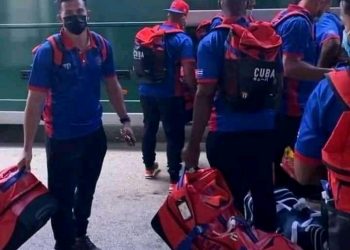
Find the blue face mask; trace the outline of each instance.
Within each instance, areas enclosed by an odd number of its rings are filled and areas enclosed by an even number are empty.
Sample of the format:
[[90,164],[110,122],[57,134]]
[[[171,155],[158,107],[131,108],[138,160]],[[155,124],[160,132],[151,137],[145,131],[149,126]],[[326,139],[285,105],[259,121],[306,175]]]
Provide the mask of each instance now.
[[343,34],[342,47],[343,47],[349,56],[350,56],[350,45],[349,36],[350,32],[346,32],[344,29]]

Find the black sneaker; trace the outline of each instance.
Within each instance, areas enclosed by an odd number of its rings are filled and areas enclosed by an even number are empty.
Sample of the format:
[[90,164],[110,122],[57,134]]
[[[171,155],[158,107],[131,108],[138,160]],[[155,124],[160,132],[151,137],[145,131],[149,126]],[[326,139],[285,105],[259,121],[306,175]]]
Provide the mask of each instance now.
[[96,246],[90,239],[88,236],[83,236],[85,237],[76,238],[76,241],[74,246],[74,250],[102,250]]

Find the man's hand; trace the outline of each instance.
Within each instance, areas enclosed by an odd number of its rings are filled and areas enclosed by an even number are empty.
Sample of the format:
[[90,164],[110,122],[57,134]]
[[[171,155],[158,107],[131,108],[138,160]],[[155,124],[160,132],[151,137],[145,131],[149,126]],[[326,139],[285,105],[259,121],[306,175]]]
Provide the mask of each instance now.
[[24,150],[22,154],[21,158],[17,165],[19,169],[23,169],[27,171],[30,171],[31,169],[32,151],[33,150],[28,150],[26,151]]
[[120,131],[122,137],[125,142],[130,146],[135,146],[136,140],[136,139],[134,135],[133,131],[129,123],[125,123],[123,127]]
[[192,168],[196,169],[198,168],[198,164],[200,153],[200,145],[190,145],[188,144],[183,151],[182,156],[186,168]]

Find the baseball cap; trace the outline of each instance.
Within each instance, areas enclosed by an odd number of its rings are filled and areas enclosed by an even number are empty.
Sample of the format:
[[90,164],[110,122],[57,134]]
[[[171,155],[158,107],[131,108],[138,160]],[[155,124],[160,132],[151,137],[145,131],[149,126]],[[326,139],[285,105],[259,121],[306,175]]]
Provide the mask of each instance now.
[[169,9],[164,9],[170,12],[179,13],[179,14],[183,14],[187,15],[189,11],[190,7],[189,6],[185,1],[181,0],[177,0],[173,1]]

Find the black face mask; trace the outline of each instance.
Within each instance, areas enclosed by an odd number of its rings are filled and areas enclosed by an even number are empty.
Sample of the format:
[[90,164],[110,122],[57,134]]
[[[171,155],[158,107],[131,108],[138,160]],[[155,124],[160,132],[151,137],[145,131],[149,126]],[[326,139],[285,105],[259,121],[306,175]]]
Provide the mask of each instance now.
[[68,16],[63,18],[63,23],[65,28],[70,32],[76,35],[79,35],[86,29],[87,25],[87,16],[85,15],[71,15],[73,16]]

